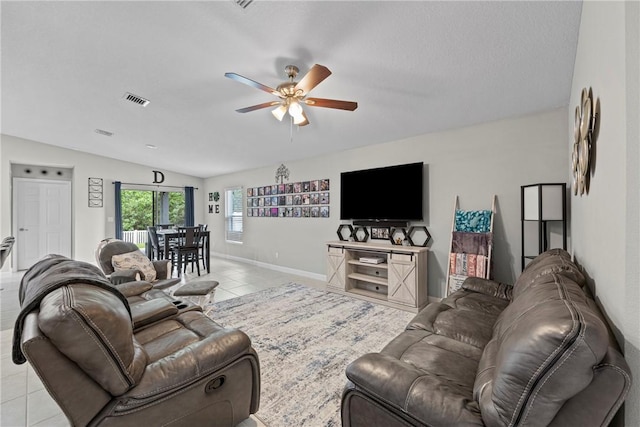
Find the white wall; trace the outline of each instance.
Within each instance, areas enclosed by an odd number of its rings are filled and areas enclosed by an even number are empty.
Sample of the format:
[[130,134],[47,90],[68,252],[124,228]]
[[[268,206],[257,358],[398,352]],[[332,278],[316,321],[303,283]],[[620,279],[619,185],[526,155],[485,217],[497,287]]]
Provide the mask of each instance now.
[[[132,163],[115,160],[6,135],[1,135],[0,156],[1,211],[0,218],[0,237],[14,234],[12,226],[12,204],[11,163],[73,168],[72,195],[73,258],[94,263],[94,250],[101,239],[114,236],[115,230],[114,223],[107,220],[114,217],[114,191],[112,182],[116,180],[123,182],[146,184],[152,184],[154,178],[152,172],[153,168]],[[203,208],[201,195],[203,188],[203,179],[164,171],[165,179],[162,185],[173,186],[192,186],[201,188],[195,192],[195,223],[203,222]],[[89,177],[103,178],[103,208],[88,208],[88,181]],[[7,262],[2,270],[7,271],[11,263]]]
[[[640,131],[639,86],[640,7],[637,2],[584,2],[574,73],[568,119],[572,134],[573,122],[573,110],[579,103],[582,87],[593,87],[594,98],[599,98],[601,109],[599,133],[595,146],[595,166],[588,195],[572,197],[572,220],[571,231],[575,256],[590,278],[596,297],[617,331],[626,358],[632,369],[635,381],[625,407],[625,426],[640,426],[640,298],[638,265],[640,258],[638,247],[640,217],[639,213],[640,183],[638,168]],[[568,138],[570,151],[572,139]]]
[[[207,214],[205,219],[212,227],[212,251],[228,255],[281,266],[321,275],[326,275],[325,242],[337,239],[336,230],[339,224],[340,172],[420,161],[426,164],[424,223],[433,237],[428,263],[429,295],[441,298],[444,294],[454,197],[459,194],[462,209],[490,209],[492,193],[497,195],[498,209],[495,226],[495,279],[512,283],[520,272],[520,186],[540,182],[567,182],[568,156],[566,151],[567,111],[563,108],[530,116],[490,123],[342,152],[306,160],[286,163],[290,171],[290,182],[329,178],[331,182],[331,215],[330,219],[314,218],[245,218],[245,239],[242,245],[224,243],[224,211],[221,199],[221,214]],[[245,188],[274,184],[277,164],[270,167],[206,179],[204,193],[218,191],[222,194],[226,187],[240,185]],[[399,203],[390,195],[381,195],[381,203]]]

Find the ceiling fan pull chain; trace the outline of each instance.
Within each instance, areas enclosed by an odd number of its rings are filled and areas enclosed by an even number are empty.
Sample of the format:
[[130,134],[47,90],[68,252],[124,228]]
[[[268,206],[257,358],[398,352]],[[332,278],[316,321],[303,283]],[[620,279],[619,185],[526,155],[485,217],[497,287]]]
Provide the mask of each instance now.
[[290,117],[290,143],[293,143],[293,121],[294,121],[293,117]]

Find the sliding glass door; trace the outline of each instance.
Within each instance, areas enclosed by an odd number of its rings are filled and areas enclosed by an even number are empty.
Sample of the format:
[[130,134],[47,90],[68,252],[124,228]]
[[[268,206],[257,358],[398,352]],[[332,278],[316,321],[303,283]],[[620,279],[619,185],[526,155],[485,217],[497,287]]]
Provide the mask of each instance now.
[[159,224],[168,224],[183,225],[185,221],[185,197],[183,191],[165,191],[132,189],[122,188],[121,194],[123,240],[132,242],[143,248],[147,240],[147,227]]

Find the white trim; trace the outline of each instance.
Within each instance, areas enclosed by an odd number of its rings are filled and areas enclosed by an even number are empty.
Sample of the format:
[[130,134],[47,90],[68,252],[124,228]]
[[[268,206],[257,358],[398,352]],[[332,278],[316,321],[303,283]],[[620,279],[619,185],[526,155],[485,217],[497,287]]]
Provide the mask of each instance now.
[[276,265],[258,261],[249,259],[221,253],[216,252],[212,252],[210,255],[222,258],[229,259],[253,265],[268,269],[301,276],[310,278],[326,282],[326,275],[319,274],[301,270]]

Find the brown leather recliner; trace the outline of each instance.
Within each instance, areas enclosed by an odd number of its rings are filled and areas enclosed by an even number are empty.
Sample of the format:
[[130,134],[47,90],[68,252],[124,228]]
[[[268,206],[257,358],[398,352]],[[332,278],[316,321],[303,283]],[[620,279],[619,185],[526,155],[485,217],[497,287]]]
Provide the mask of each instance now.
[[[112,260],[114,256],[129,253],[140,252],[138,247],[133,243],[110,238],[102,240],[99,244],[96,250],[95,255],[97,263],[113,284],[118,285],[129,281],[144,280],[143,272],[136,269],[117,271],[114,267]],[[161,289],[166,289],[180,282],[181,278],[172,278],[171,264],[169,260],[147,260],[152,264],[157,276],[155,280],[151,281],[154,288]]]
[[57,256],[49,256],[35,264],[24,276],[20,288],[20,300],[22,307],[14,331],[13,362],[19,364],[28,360],[73,426],[130,426],[134,425],[195,426],[234,426],[257,411],[259,405],[260,379],[258,358],[247,335],[238,330],[223,328],[197,310],[180,312],[172,318],[156,321],[142,329],[134,330],[127,300],[93,265]]

